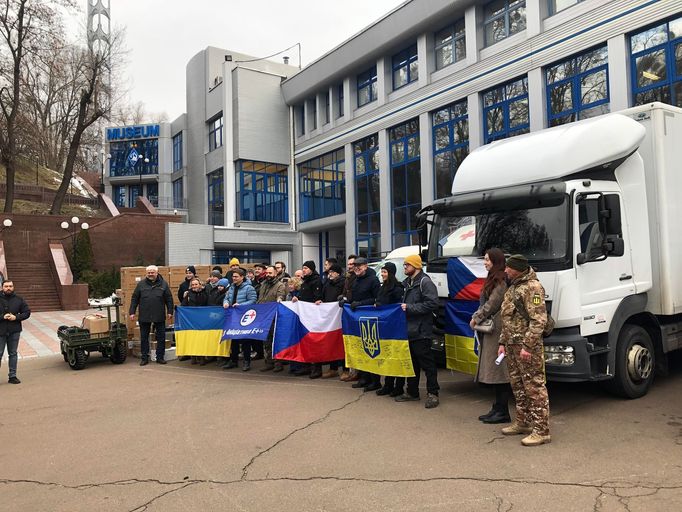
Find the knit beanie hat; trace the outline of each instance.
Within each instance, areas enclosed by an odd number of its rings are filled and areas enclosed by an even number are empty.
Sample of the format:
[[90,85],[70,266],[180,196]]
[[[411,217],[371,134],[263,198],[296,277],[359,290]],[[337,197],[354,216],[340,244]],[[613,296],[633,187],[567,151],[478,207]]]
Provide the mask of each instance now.
[[213,277],[217,277],[222,278],[222,273],[220,271],[216,270],[212,270],[210,275]]
[[240,265],[240,261],[236,258],[232,258],[229,262],[230,267],[231,266],[236,265]]
[[421,257],[418,255],[410,255],[406,257],[405,256],[404,262],[405,264],[409,264],[410,265],[417,269],[422,269],[423,264],[422,261]]
[[394,263],[390,262],[386,262],[382,267],[382,271],[384,269],[391,275],[395,275],[397,271],[396,265]]
[[195,266],[191,265],[186,268],[186,272],[190,272],[195,275],[196,275],[196,271]]
[[307,268],[314,272],[316,270],[316,266],[314,262],[315,261],[309,260],[307,261],[305,261],[302,266]]
[[509,257],[506,262],[506,266],[512,269],[522,272],[528,269],[529,265],[528,261],[526,257],[520,254],[516,254]]
[[339,274],[343,274],[343,271],[340,265],[336,264],[332,264],[329,269],[330,272],[334,272]]
[[229,287],[229,283],[228,279],[224,278],[222,278],[217,282],[217,286],[222,286],[226,288]]

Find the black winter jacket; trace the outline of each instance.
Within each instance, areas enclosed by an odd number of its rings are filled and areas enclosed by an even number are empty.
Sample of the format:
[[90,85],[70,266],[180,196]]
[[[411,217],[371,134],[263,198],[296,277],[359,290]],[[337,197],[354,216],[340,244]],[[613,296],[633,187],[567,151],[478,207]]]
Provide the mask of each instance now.
[[402,282],[405,289],[403,301],[407,306],[406,310],[408,329],[408,340],[431,339],[433,327],[433,315],[437,311],[439,303],[437,289],[429,276],[422,271],[412,280],[408,277]]
[[[30,310],[23,298],[13,293],[8,295],[0,291],[0,335],[4,335],[16,333],[22,331],[22,321],[30,318]],[[4,314],[10,313],[16,316],[16,320],[12,321],[4,319]]]
[[379,290],[378,295],[376,299],[376,305],[379,306],[393,304],[402,303],[404,291],[403,283],[396,282],[392,289],[388,289],[386,284],[382,284]]
[[181,285],[179,286],[177,294],[179,302],[182,303],[184,295],[184,292],[190,290],[190,280],[185,279]]
[[[207,292],[205,288],[202,288],[198,293],[192,290],[188,290],[188,294],[184,297],[182,302],[182,306],[189,306],[193,307],[210,305],[212,304],[208,304],[209,297]],[[218,305],[222,305],[222,301],[221,303]]]
[[378,295],[381,286],[377,277],[376,273],[373,269],[368,268],[364,275],[360,276],[356,275],[351,287],[351,303],[359,303],[359,305],[374,305],[376,299]]
[[165,321],[166,314],[172,314],[173,310],[173,301],[171,292],[167,283],[161,276],[157,276],[157,279],[153,282],[146,278],[141,280],[136,287],[133,293],[129,310],[129,314],[133,315],[139,305],[139,313],[138,322],[147,323]]
[[322,299],[322,285],[320,277],[317,272],[314,272],[304,277],[299,292],[298,299],[305,302],[315,302]]
[[219,290],[217,284],[214,288],[209,284],[207,284],[204,290],[206,291],[207,297],[207,306],[222,306],[225,294],[227,289],[225,288],[222,292]]
[[335,281],[327,277],[322,286],[322,302],[337,302],[342,294],[344,289],[345,279],[343,276],[339,276]]

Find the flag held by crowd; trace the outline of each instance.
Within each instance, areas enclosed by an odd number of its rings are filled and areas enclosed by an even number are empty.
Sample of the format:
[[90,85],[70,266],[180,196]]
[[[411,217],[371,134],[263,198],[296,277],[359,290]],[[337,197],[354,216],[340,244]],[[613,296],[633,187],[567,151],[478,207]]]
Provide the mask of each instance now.
[[277,303],[267,303],[258,305],[236,306],[225,310],[222,336],[221,340],[240,339],[245,339],[266,340],[275,317],[277,310]]
[[399,304],[379,307],[367,306],[358,308],[354,311],[348,306],[344,307],[342,320],[343,328],[343,335],[346,357],[346,366],[380,375],[404,377],[414,377],[414,372],[407,337],[407,328],[406,317]]
[[300,301],[295,302],[283,302],[277,304],[277,317],[273,341],[273,358],[299,362],[316,363],[327,362],[344,359],[344,347],[341,326],[341,310],[336,303],[323,303],[318,305]]
[[178,306],[175,312],[175,330],[176,352],[178,356],[190,355],[195,356],[216,356],[225,357],[229,356],[231,345],[230,341],[225,342],[221,341],[224,328],[225,316],[225,310],[221,307],[214,306],[198,307],[186,307]]
[[482,259],[477,257],[449,258],[447,266],[448,298],[445,307],[445,340],[446,368],[475,375],[478,362],[478,350],[473,331],[469,324],[472,314],[478,309],[480,294],[487,274]]

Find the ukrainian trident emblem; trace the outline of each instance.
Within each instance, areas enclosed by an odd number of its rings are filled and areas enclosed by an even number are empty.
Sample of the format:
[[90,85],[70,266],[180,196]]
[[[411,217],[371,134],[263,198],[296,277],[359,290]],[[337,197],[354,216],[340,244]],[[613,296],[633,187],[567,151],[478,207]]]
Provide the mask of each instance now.
[[375,358],[380,354],[381,350],[379,336],[379,319],[376,317],[359,317],[359,325],[361,334],[362,344],[364,350],[370,358]]

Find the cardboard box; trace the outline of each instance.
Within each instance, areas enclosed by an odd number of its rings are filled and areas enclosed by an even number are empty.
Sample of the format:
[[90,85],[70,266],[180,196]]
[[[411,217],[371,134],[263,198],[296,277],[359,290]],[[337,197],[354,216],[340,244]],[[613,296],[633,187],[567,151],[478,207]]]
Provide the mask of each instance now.
[[83,320],[83,328],[89,329],[91,334],[107,333],[109,330],[109,325],[108,318],[95,315],[87,315]]

